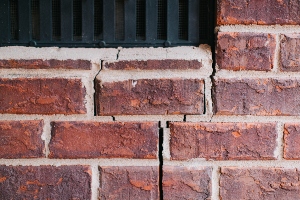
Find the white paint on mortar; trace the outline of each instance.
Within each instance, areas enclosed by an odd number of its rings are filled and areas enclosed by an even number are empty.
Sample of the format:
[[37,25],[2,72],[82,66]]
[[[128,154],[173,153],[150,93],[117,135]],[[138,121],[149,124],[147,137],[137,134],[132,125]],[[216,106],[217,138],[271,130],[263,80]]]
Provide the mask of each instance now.
[[112,60],[116,59],[116,56],[119,50],[115,49],[109,48],[104,49],[88,48],[69,48],[47,47],[42,48],[28,47],[19,47],[21,46],[16,47],[12,46],[13,47],[0,47],[0,59],[40,59],[47,60],[51,59],[64,60],[70,59],[75,60],[80,59],[89,60],[93,62],[98,63],[102,60]]
[[49,148],[49,144],[51,139],[51,129],[50,120],[48,119],[43,119],[44,123],[43,133],[41,137],[42,139],[43,141],[44,139],[45,147],[44,152],[46,157],[48,157],[48,156],[50,152]]
[[213,115],[212,100],[211,91],[212,87],[212,83],[210,78],[206,78],[205,81],[205,90],[204,88],[205,95],[204,93],[205,97],[206,112],[205,114],[212,117]]
[[284,145],[283,133],[284,131],[284,124],[282,122],[278,122],[276,128],[277,133],[277,137],[276,141],[277,143],[277,147],[274,152],[274,157],[279,160],[283,160],[284,158],[283,159]]
[[255,79],[262,78],[262,79],[267,78],[286,79],[292,79],[290,78],[299,79],[300,77],[300,73],[294,72],[268,72],[250,71],[239,71],[223,70],[219,70],[214,77],[214,79],[220,78],[227,79],[242,79],[240,80],[247,78],[251,79]]
[[91,200],[98,200],[98,196],[99,192],[98,193],[99,189],[98,191],[100,185],[99,182],[99,173],[98,166],[97,164],[95,165],[91,165],[92,176],[91,185],[91,191],[92,195],[91,196]]
[[280,36],[280,34],[276,34],[276,39],[275,37],[276,43],[276,45],[274,55],[273,67],[272,71],[276,73],[277,72],[279,72],[280,68],[279,69],[280,61],[280,39],[281,41]]
[[220,168],[217,166],[213,166],[211,182],[212,182],[211,195],[211,199],[214,200],[219,200],[220,194],[219,196],[220,192],[219,184],[220,180]]

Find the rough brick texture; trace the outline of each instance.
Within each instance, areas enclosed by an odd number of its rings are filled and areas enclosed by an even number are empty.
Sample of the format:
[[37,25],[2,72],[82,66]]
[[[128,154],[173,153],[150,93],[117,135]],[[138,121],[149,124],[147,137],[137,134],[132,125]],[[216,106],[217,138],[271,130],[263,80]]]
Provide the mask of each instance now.
[[217,25],[236,24],[242,24],[246,25],[251,24],[269,25],[278,24],[285,24],[296,25],[300,23],[300,14],[299,16],[300,8],[300,4],[298,0],[217,0]]
[[109,82],[102,83],[98,79],[96,88],[97,96],[97,114],[100,115],[147,115],[176,114],[203,114],[204,110],[204,81],[196,79],[143,79],[141,80],[130,80],[124,81],[107,83]]
[[281,63],[280,67],[281,71],[298,72],[300,71],[300,34],[292,34],[288,35],[282,36],[281,41],[281,48],[280,55]]
[[196,158],[203,158],[217,160],[259,160],[274,159],[274,151],[276,147],[276,140],[277,136],[275,128],[277,124],[273,123],[264,124],[246,123],[193,123],[175,122],[170,124],[170,128],[171,136],[170,143],[171,159],[176,160],[182,160]]
[[295,124],[285,124],[284,127],[284,158],[287,159],[300,159],[300,144],[299,146],[300,140],[300,124],[293,123]]
[[268,79],[219,79],[214,82],[214,94],[213,96],[215,113],[219,115],[289,115],[300,115],[300,107],[298,106],[300,103],[300,80],[294,79],[274,79],[270,78]]
[[221,168],[220,189],[220,198],[226,200],[256,199],[273,200],[286,199],[293,200],[300,199],[300,187],[299,183],[300,173],[298,169],[265,168],[233,168]]
[[0,199],[63,199],[85,200],[91,198],[91,172],[89,168],[84,166],[63,166],[59,167],[45,166],[34,167],[20,166],[0,166]]
[[143,70],[157,70],[178,69],[182,70],[193,69],[199,69],[202,67],[202,63],[200,61],[196,60],[179,60],[167,59],[165,60],[151,60],[139,61],[135,60],[131,61],[122,61],[107,63],[105,63],[105,68],[113,70],[138,70],[136,69]]
[[258,33],[226,33],[222,32],[218,34],[217,51],[217,62],[219,69],[236,70],[247,70],[270,71],[273,67],[273,63],[276,43],[275,40],[275,35]]
[[79,79],[65,79],[61,78],[45,79],[32,79],[21,78],[17,79],[0,79],[0,113],[21,114],[81,114],[86,113],[84,102],[85,96],[85,89]]
[[121,158],[146,158],[151,159],[157,157],[158,135],[158,123],[146,122],[142,123],[128,122],[129,123],[113,122],[104,123],[98,122],[52,122],[52,137],[49,145],[51,158],[110,158],[114,157]]
[[0,121],[0,158],[4,158],[8,159],[15,158],[34,158],[43,157],[44,143],[41,138],[42,133],[43,129],[43,121]]
[[147,166],[141,167],[134,167],[104,167],[100,168],[100,199],[104,199],[117,200],[121,199],[124,200],[129,200],[133,199],[138,200],[159,200],[159,190],[158,186],[159,182],[158,173],[158,167],[151,167]]
[[210,168],[188,167],[183,167],[163,166],[163,200],[175,200],[190,199],[194,199],[201,200],[210,199],[211,193],[211,170]]
[[36,59],[27,59],[29,60],[23,59],[18,60],[12,59],[8,60],[0,60],[0,68],[4,68],[11,69],[15,68],[32,69],[78,69],[87,70],[91,69],[91,62],[87,60],[69,60],[71,59],[65,60],[60,60],[52,59],[48,60]]

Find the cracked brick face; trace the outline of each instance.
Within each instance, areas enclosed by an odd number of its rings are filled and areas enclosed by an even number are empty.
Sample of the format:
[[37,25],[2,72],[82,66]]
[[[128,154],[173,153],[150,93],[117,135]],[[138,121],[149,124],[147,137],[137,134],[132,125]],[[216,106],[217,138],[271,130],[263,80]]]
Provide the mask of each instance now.
[[129,200],[133,199],[138,200],[159,200],[158,175],[158,167],[149,167],[151,166],[137,167],[131,166],[129,167],[103,167],[99,168],[100,172],[100,187],[99,191],[100,195],[100,199],[104,199],[117,200],[121,199],[124,200]]

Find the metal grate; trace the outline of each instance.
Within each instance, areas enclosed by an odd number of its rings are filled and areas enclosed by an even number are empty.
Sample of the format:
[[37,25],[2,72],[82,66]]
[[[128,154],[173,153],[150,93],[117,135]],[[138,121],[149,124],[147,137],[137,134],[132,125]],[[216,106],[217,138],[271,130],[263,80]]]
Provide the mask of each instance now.
[[44,46],[83,47],[154,46],[198,45],[201,43],[211,43],[213,35],[212,29],[213,15],[213,1],[209,0],[83,0],[0,0],[0,45]]

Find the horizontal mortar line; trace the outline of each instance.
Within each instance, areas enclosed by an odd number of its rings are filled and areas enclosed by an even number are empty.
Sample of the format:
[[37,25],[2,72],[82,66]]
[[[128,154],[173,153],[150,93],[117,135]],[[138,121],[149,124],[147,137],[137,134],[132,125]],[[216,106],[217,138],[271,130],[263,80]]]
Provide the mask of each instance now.
[[258,78],[263,79],[270,78],[283,79],[296,78],[294,79],[300,78],[300,73],[298,72],[267,72],[249,71],[237,71],[223,70],[219,70],[214,77],[216,79],[234,79],[232,78],[239,79],[258,79]]
[[34,159],[0,159],[0,165],[15,166],[19,165],[24,166],[34,166],[49,165],[53,166],[72,165],[89,165],[108,166],[159,166],[159,160],[157,159],[131,159],[121,158],[103,159],[105,158],[99,159],[53,159],[41,158],[38,158]]
[[149,71],[151,70],[131,71],[101,71],[97,77],[99,79],[104,82],[123,81],[133,79],[133,80],[146,79],[160,79],[164,78],[169,79],[183,78],[188,79],[203,79],[207,78],[211,75],[212,71],[212,67],[210,70],[161,70],[157,70]]
[[101,121],[106,122],[112,121],[112,117],[110,116],[96,116],[90,117],[84,114],[80,115],[34,115],[16,114],[0,114],[0,120],[5,121],[10,120],[14,121],[19,120],[41,120],[45,119],[53,121],[93,121],[98,122],[96,121],[103,122]]
[[260,161],[254,160],[244,161],[246,160],[238,161],[207,161],[203,159],[192,159],[194,160],[184,161],[176,161],[164,160],[164,165],[167,166],[171,166],[192,167],[241,167],[245,168],[250,167],[271,167],[290,168],[300,168],[300,160],[272,160]]
[[[213,115],[211,119],[211,122],[217,123],[220,122],[227,122],[244,123],[248,123],[259,122],[263,123],[274,122],[293,123],[300,123],[300,116],[262,116],[246,115],[242,116],[240,115]],[[194,116],[187,116],[187,122],[203,122],[207,121],[204,117],[204,120],[202,117]]]
[[152,121],[150,120],[155,121],[182,121],[184,117],[184,115],[127,115],[114,115],[115,119],[115,121]]
[[72,71],[74,70],[67,71],[69,70],[63,71],[58,70],[54,71],[55,70],[51,71],[49,70],[45,71],[37,70],[33,71],[29,70],[23,71],[18,70],[14,72],[13,70],[0,70],[0,77],[3,78],[12,78],[10,79],[17,78],[87,78],[94,79],[94,78],[99,71],[100,70],[89,71],[91,70],[81,71]]
[[300,33],[300,26],[296,25],[258,25],[252,24],[254,25],[229,25],[219,26],[215,28],[215,32],[247,32],[262,33],[281,34]]

